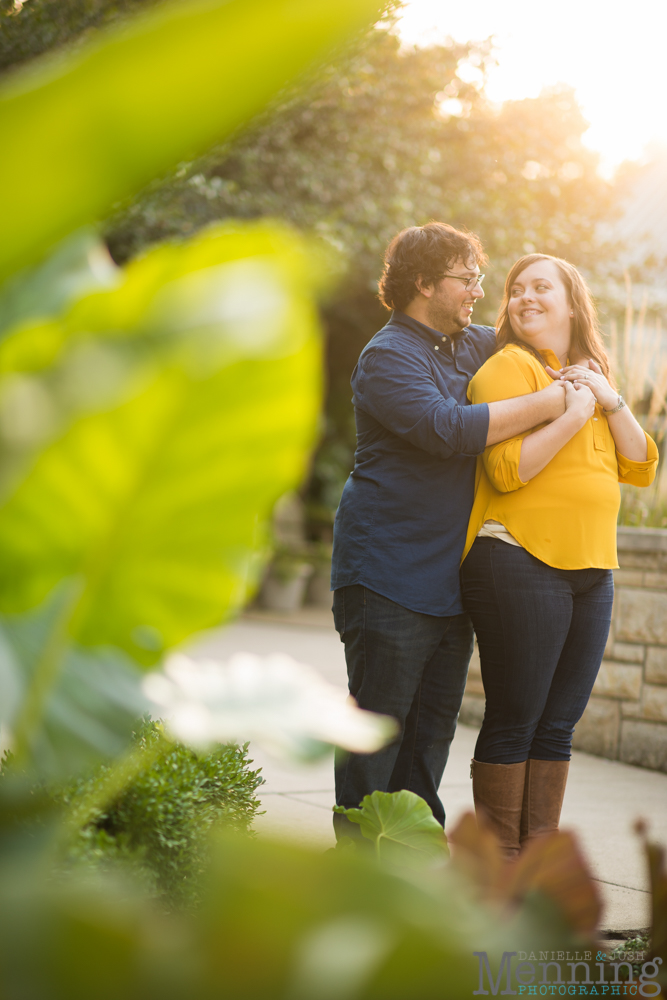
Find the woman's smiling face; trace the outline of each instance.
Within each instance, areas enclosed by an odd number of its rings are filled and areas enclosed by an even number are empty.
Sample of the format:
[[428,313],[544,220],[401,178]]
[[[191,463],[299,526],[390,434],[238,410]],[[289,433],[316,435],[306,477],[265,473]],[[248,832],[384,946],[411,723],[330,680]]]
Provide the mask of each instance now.
[[572,308],[566,288],[556,263],[550,260],[539,260],[526,267],[517,277],[510,290],[508,312],[513,331],[519,339],[538,349],[553,347],[565,337],[569,340],[571,326]]

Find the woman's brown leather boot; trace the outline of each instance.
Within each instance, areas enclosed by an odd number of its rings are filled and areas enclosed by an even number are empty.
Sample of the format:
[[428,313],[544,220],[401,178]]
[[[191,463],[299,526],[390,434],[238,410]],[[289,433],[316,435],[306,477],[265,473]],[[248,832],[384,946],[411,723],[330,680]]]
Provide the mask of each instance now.
[[540,835],[556,831],[558,827],[570,761],[553,761],[529,759],[526,768],[521,824],[520,841],[522,847]]
[[516,858],[520,849],[520,834],[526,765],[526,761],[509,765],[484,763],[473,759],[471,763],[471,773],[473,781],[473,794],[478,823],[492,830],[499,840],[504,854],[508,858]]

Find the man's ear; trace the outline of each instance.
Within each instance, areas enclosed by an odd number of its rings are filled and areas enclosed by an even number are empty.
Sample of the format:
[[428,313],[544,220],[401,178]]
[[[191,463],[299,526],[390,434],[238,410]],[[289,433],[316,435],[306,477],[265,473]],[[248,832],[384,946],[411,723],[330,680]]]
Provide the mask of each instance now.
[[434,283],[427,284],[422,275],[418,275],[415,284],[417,290],[417,294],[421,294],[428,298],[432,297],[434,290]]

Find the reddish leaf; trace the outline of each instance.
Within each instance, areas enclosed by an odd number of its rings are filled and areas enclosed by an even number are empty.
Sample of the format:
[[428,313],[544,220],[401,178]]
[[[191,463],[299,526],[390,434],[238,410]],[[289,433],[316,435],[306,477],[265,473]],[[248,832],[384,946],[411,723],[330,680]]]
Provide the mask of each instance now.
[[466,874],[487,898],[505,901],[508,905],[520,903],[530,892],[539,891],[550,898],[558,907],[571,928],[586,937],[593,936],[600,917],[601,905],[598,891],[573,834],[559,832],[533,840],[516,860],[509,860],[503,857],[499,842],[491,831],[478,825],[472,813],[466,813],[449,837],[454,865]]

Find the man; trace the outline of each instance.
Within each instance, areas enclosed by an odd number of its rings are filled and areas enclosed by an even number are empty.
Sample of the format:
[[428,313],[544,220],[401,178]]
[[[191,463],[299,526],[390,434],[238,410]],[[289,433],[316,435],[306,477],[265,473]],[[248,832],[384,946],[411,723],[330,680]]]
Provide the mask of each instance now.
[[[372,790],[393,791],[407,788],[425,799],[442,825],[446,817],[437,793],[455,730],[473,644],[472,626],[461,604],[458,571],[474,494],[475,458],[486,447],[560,416],[564,410],[564,386],[558,383],[528,396],[476,406],[467,401],[468,382],[496,348],[493,328],[470,325],[475,302],[483,296],[480,266],[488,261],[476,236],[436,222],[399,232],[387,249],[379,297],[393,312],[387,325],[364,348],[352,377],[357,434],[356,464],[345,486],[335,523],[332,582],[335,625],[345,646],[350,691],[362,708],[393,716],[401,729],[395,743],[374,755],[336,754],[336,799],[339,806],[354,807]],[[341,815],[334,816],[337,835],[354,835],[358,828]]]

